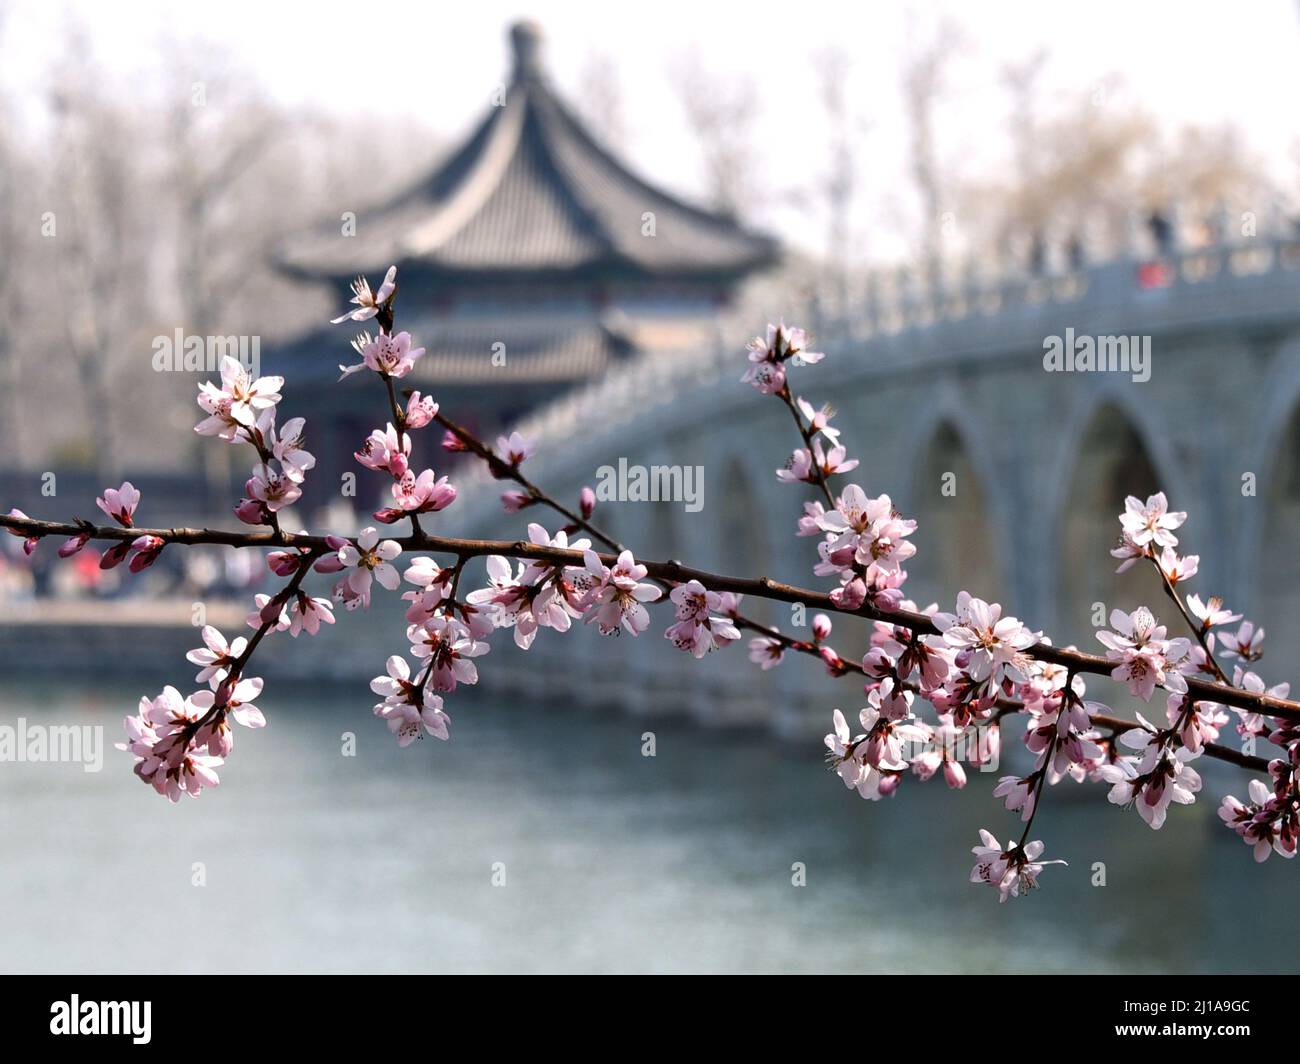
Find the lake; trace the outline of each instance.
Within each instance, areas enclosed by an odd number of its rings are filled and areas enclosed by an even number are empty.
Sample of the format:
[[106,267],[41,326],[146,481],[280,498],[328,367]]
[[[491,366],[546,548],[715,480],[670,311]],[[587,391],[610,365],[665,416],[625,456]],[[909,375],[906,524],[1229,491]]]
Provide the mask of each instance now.
[[[1294,922],[1300,867],[1275,858],[1262,867],[1216,820],[1212,801],[1174,810],[1160,834],[1104,802],[1103,789],[1061,785],[1046,796],[1033,833],[1071,866],[1047,868],[1042,891],[1000,907],[992,890],[966,882],[980,825],[1004,840],[1020,826],[988,793],[995,777],[976,775],[964,794],[908,779],[894,799],[870,805],[849,792],[823,766],[820,747],[784,744],[766,735],[582,711],[464,688],[450,704],[453,740],[396,748],[363,685],[276,682],[260,701],[271,723],[260,733],[240,729],[220,788],[173,807],[131,776],[128,756],[109,747],[99,774],[73,764],[0,764],[0,964],[6,971],[343,972],[828,972],[1295,971],[1300,934]],[[121,716],[158,685],[7,680],[0,705],[0,723],[104,724],[106,745],[119,740]],[[1092,886],[1094,863],[1105,863],[1106,886]],[[655,757],[642,756],[646,731],[654,732]],[[344,756],[345,733],[355,734],[355,756]],[[803,866],[807,885],[792,885],[796,862]]]

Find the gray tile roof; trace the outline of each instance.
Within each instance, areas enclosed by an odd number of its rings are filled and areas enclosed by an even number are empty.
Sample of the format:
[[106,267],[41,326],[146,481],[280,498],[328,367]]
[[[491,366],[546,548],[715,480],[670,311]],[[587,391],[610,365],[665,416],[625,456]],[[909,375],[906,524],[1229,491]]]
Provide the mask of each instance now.
[[[289,271],[306,277],[339,279],[359,273],[380,274],[391,264],[468,277],[625,272],[662,277],[734,276],[755,268],[776,254],[772,240],[746,230],[724,216],[693,207],[637,178],[597,143],[552,90],[539,61],[539,31],[526,24],[512,30],[516,55],[515,74],[502,106],[494,107],[469,140],[429,177],[393,201],[358,215],[358,236],[343,238],[336,224],[287,243],[280,262]],[[643,235],[643,215],[653,212],[655,235]]]

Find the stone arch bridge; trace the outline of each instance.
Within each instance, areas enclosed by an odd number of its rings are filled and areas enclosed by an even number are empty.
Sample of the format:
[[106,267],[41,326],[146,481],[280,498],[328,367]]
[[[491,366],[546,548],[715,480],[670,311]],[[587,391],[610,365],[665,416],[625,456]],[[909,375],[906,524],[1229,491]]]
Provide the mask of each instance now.
[[[828,353],[822,365],[794,371],[794,389],[816,404],[831,401],[851,454],[863,461],[852,477],[872,494],[887,492],[919,525],[907,592],[920,603],[950,603],[961,587],[995,601],[1060,642],[1098,649],[1092,633],[1094,604],[1170,611],[1152,575],[1138,569],[1116,578],[1111,557],[1123,496],[1163,489],[1175,508],[1190,511],[1181,546],[1202,559],[1190,591],[1217,593],[1269,629],[1261,672],[1270,683],[1286,679],[1300,647],[1300,558],[1300,241],[1257,241],[1173,254],[1157,261],[1121,261],[1063,275],[957,287],[869,307],[851,320],[819,324],[814,345]],[[741,383],[745,343],[764,321],[720,324],[716,347],[672,364],[641,362],[545,409],[521,429],[541,442],[528,470],[535,481],[568,501],[607,464],[703,467],[703,505],[691,513],[682,502],[608,502],[595,518],[642,557],[672,557],[737,576],[761,574],[824,589],[812,572],[816,541],[792,536],[806,489],[780,484],[774,474],[798,441],[783,405]],[[740,721],[800,735],[824,728],[829,706],[856,706],[852,692],[819,678],[818,663],[802,657],[762,674],[739,645],[696,662],[658,638],[669,619],[665,608],[640,640],[542,632],[525,662],[503,647],[515,683],[587,701],[618,703],[646,713],[683,711],[706,721]],[[1045,340],[1072,336],[1149,338],[1149,373],[1044,369]],[[515,538],[524,519],[551,520],[541,509],[505,516],[496,504],[499,482],[464,480],[456,531]],[[790,607],[750,602],[747,611],[792,631]],[[843,651],[862,649],[861,635],[837,618],[835,643]]]

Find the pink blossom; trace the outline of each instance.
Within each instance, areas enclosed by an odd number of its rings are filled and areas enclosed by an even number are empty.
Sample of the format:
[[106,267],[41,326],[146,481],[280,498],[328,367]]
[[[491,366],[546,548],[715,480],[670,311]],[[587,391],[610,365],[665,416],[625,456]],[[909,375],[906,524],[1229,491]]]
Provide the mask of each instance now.
[[847,787],[852,788],[857,786],[865,767],[861,759],[855,756],[846,719],[840,709],[836,708],[833,712],[833,731],[825,736],[824,742],[829,752],[828,757],[832,765]]
[[828,454],[824,452],[820,440],[814,440],[811,454],[807,449],[798,449],[793,452],[785,467],[776,471],[777,478],[788,483],[820,483],[819,472],[823,478],[848,472],[856,468],[859,463],[857,459],[846,460],[846,449],[840,445],[833,446]]
[[410,396],[405,412],[405,426],[409,429],[418,429],[424,427],[433,421],[439,410],[439,404],[430,396],[422,396],[419,391],[414,391]]
[[386,510],[376,514],[376,519],[387,523],[413,513],[437,512],[449,506],[457,496],[457,489],[450,484],[447,477],[436,478],[433,469],[425,469],[417,477],[409,468],[398,482],[393,485],[392,494],[397,505],[395,510]]
[[339,366],[342,372],[341,379],[367,368],[385,377],[401,379],[409,373],[418,359],[424,355],[425,348],[411,348],[412,340],[410,334],[404,331],[393,335],[381,330],[377,338],[372,339],[365,333],[352,344],[362,357],[362,362],[351,366]]
[[1038,777],[1034,775],[1023,777],[1009,775],[1001,778],[993,793],[994,797],[1002,797],[1008,811],[1021,811],[1021,820],[1027,822],[1033,815],[1037,797]]
[[1014,617],[1001,617],[1001,605],[988,603],[963,591],[958,596],[955,614],[935,613],[933,620],[948,646],[960,652],[969,652],[968,662],[963,669],[975,682],[989,679],[996,684],[1006,677],[1014,681],[1026,680],[1027,659],[1023,652],[1039,640],[1041,633],[1031,631]]
[[[1266,688],[1264,681],[1255,672],[1244,669],[1241,665],[1234,665],[1233,674],[1233,686],[1255,694],[1261,694],[1284,699],[1289,697],[1291,683],[1284,682]],[[1241,719],[1237,729],[1244,735],[1256,735],[1265,734],[1267,730],[1262,714],[1237,710]]]
[[779,640],[774,638],[760,636],[751,639],[748,645],[750,659],[766,671],[780,664],[784,656],[786,646]]
[[706,589],[695,579],[671,589],[670,599],[676,606],[677,622],[666,630],[665,635],[678,649],[687,651],[697,658],[701,658],[710,651],[740,639],[740,631],[730,618],[711,615],[722,611],[723,599],[718,593]]
[[360,464],[372,470],[388,472],[395,478],[400,480],[408,471],[411,446],[411,438],[407,435],[399,433],[392,424],[388,423],[383,431],[378,429],[372,431],[354,456]]
[[623,549],[613,567],[606,566],[594,551],[588,549],[584,553],[586,568],[591,578],[590,590],[585,604],[590,611],[586,623],[597,622],[600,632],[607,635],[624,629],[634,636],[638,635],[649,626],[649,614],[643,603],[657,601],[662,595],[660,589],[644,581],[647,571],[644,565],[636,563],[631,552]]
[[431,671],[429,681],[432,691],[451,692],[460,684],[474,685],[478,679],[477,669],[472,659],[490,652],[489,644],[474,639],[466,625],[459,620],[438,614],[421,625],[411,625],[406,635],[412,644],[411,653],[416,657],[428,660]]
[[333,325],[348,321],[361,322],[376,316],[381,308],[392,298],[396,290],[396,265],[389,268],[378,291],[372,293],[368,281],[363,277],[358,277],[352,284],[353,297],[349,302],[356,305],[356,309],[349,311],[330,321]]
[[752,352],[750,358],[751,364],[741,379],[741,383],[750,383],[762,394],[776,394],[782,391],[786,383],[785,368],[779,363],[755,358]]
[[1099,769],[1100,776],[1112,785],[1108,801],[1118,805],[1134,805],[1144,821],[1155,830],[1159,830],[1165,822],[1168,807],[1171,803],[1192,804],[1201,786],[1200,775],[1186,763],[1198,756],[1196,752],[1186,747],[1171,748],[1166,738],[1139,715],[1138,719],[1142,727],[1125,732],[1118,741],[1130,749],[1142,751],[1139,757],[1123,757]]
[[775,394],[784,390],[786,379],[785,363],[793,359],[796,364],[813,364],[822,360],[824,354],[806,350],[806,335],[803,329],[787,327],[783,321],[778,325],[768,324],[766,337],[755,337],[748,346],[749,369],[741,379],[743,383],[750,383],[764,394]]
[[1127,532],[1122,532],[1118,545],[1110,551],[1111,556],[1120,559],[1121,563],[1114,572],[1118,574],[1127,571],[1141,558],[1151,556],[1150,549],[1136,544]]
[[222,762],[222,757],[203,751],[204,747],[191,741],[189,734],[199,718],[199,710],[173,687],[167,687],[155,700],[141,698],[138,715],[125,717],[126,742],[117,744],[118,748],[130,752],[135,758],[134,770],[138,777],[173,802],[177,802],[184,793],[196,798],[204,787],[218,786],[219,780],[215,770]]
[[305,437],[305,419],[298,417],[290,418],[277,430],[274,419],[274,409],[268,409],[259,420],[258,427],[264,438],[267,447],[280,463],[284,476],[295,483],[300,484],[305,480],[305,474],[315,466],[316,458],[304,449]]
[[846,720],[840,710],[836,709],[833,714],[834,731],[824,738],[828,751],[827,760],[848,788],[856,790],[862,798],[872,801],[877,801],[893,793],[901,777],[900,773],[874,768],[865,761],[863,756],[866,746],[866,736],[860,736],[855,740],[851,740]]
[[1202,629],[1206,630],[1219,625],[1229,624],[1241,619],[1242,615],[1233,613],[1223,607],[1222,599],[1217,596],[1210,596],[1207,601],[1203,602],[1198,595],[1188,595],[1186,601],[1192,615],[1201,621]]
[[277,595],[273,597],[262,593],[254,594],[255,610],[246,615],[246,624],[254,630],[259,629],[265,624],[271,624],[276,631],[287,631],[291,624],[284,599]]
[[1174,585],[1189,579],[1197,573],[1199,564],[1199,556],[1195,555],[1181,556],[1171,547],[1165,547],[1161,554],[1159,561],[1162,573]]
[[803,503],[803,515],[798,519],[796,535],[803,537],[819,535],[822,533],[821,522],[825,514],[825,508],[821,502],[814,500]]
[[425,732],[445,742],[449,737],[449,717],[444,711],[441,697],[423,692],[418,684],[411,681],[409,666],[403,657],[393,656],[388,659],[386,666],[387,675],[371,681],[371,690],[383,696],[383,701],[374,707],[375,714],[386,720],[389,728],[397,736],[399,747],[405,747],[423,738]]
[[796,406],[808,423],[808,432],[810,436],[820,433],[834,444],[838,443],[840,431],[830,427],[830,422],[834,415],[832,408],[827,404],[817,410],[806,400],[799,397],[796,401]]
[[[1295,857],[1300,836],[1300,815],[1297,811],[1297,797],[1294,780],[1284,779],[1281,787],[1273,792],[1260,780],[1252,779],[1248,785],[1249,803],[1244,803],[1232,796],[1225,797],[1218,811],[1221,820],[1251,846],[1256,862],[1264,862],[1273,851],[1288,859]],[[1282,762],[1272,762],[1269,767],[1280,766]]]
[[1258,660],[1262,653],[1260,646],[1265,637],[1265,628],[1256,628],[1252,621],[1244,620],[1235,634],[1220,632],[1216,633],[1217,639],[1225,656],[1251,662]]
[[96,499],[98,506],[105,514],[127,528],[133,527],[133,515],[140,501],[140,492],[128,481],[116,489],[106,489],[103,496]]
[[888,495],[870,499],[859,485],[849,484],[836,501],[836,508],[824,514],[818,523],[821,530],[835,534],[828,543],[823,544],[825,565],[842,570],[855,565],[865,566],[873,564],[884,571],[897,571],[902,562],[916,553],[916,547],[905,539],[915,530],[917,522],[901,518],[896,512]]
[[397,735],[399,747],[406,747],[417,740],[421,740],[426,732],[436,738],[445,741],[449,739],[449,716],[444,712],[442,697],[432,694],[424,694],[422,704],[418,706],[410,703],[384,704],[378,715],[386,719],[390,730]]
[[343,567],[353,570],[346,579],[349,586],[357,595],[368,595],[372,578],[387,590],[395,590],[400,582],[400,575],[391,562],[401,554],[401,547],[393,540],[380,541],[378,531],[373,527],[367,527],[361,532],[355,545],[349,542],[338,551],[338,558]]
[[933,742],[910,762],[913,773],[923,781],[930,779],[942,768],[946,785],[951,789],[962,789],[967,783],[965,769],[955,757],[959,742],[964,740],[964,729],[959,729],[948,723],[942,723],[935,731]]
[[1107,657],[1118,663],[1110,675],[1114,678],[1128,684],[1131,693],[1149,702],[1157,684],[1178,693],[1187,691],[1186,680],[1174,666],[1187,657],[1192,644],[1185,638],[1166,639],[1166,630],[1144,606],[1129,615],[1118,609],[1112,611],[1110,622],[1114,632],[1097,632],[1097,639],[1108,648]]
[[246,490],[250,499],[260,502],[272,514],[292,504],[300,498],[302,493],[301,486],[292,479],[265,463],[260,463],[253,468],[252,475],[246,483]]
[[1000,903],[1024,894],[1037,887],[1037,879],[1044,866],[1051,864],[1066,864],[1063,860],[1042,861],[1038,860],[1044,849],[1042,841],[1032,841],[1023,846],[1009,846],[1005,849],[986,829],[980,829],[981,845],[973,848],[972,852],[976,857],[976,863],[971,872],[970,881],[975,883],[984,882],[998,889]]
[[266,726],[265,714],[251,701],[260,695],[263,689],[262,678],[253,677],[239,680],[231,689],[227,687],[228,681],[224,681],[218,690],[202,690],[191,696],[190,703],[204,716],[215,707],[220,710],[209,718],[194,734],[194,745],[207,747],[209,753],[223,758],[228,756],[233,746],[233,737],[228,723],[229,719],[252,730]]
[[498,438],[497,447],[499,456],[511,466],[516,467],[529,457],[536,453],[536,441],[525,437],[517,431],[513,431],[507,436],[503,435]]
[[188,652],[185,658],[192,663],[201,667],[194,680],[199,683],[207,683],[214,689],[224,680],[230,668],[245,650],[248,641],[243,637],[238,637],[228,644],[219,630],[210,625],[205,625],[200,632],[204,646]]
[[220,365],[222,385],[219,389],[208,381],[200,385],[199,405],[211,416],[195,428],[202,435],[217,435],[224,439],[233,440],[238,429],[254,426],[260,413],[280,402],[284,378],[277,376],[268,376],[251,379],[245,367],[234,357],[225,356]]
[[449,593],[449,585],[456,572],[455,568],[441,568],[431,557],[416,557],[403,575],[406,581],[414,585],[419,590],[405,593],[402,598],[413,603],[405,615],[409,623],[426,620]]
[[534,504],[537,500],[527,492],[513,489],[502,493],[500,498],[505,513],[516,513]]
[[1183,524],[1187,516],[1186,512],[1169,512],[1165,493],[1159,492],[1147,498],[1145,505],[1133,496],[1127,496],[1125,503],[1125,512],[1119,516],[1124,532],[1136,547],[1145,547],[1150,544],[1161,547],[1172,547],[1177,545],[1178,539],[1171,533]]
[[295,638],[304,630],[310,635],[316,635],[319,631],[321,624],[334,624],[333,605],[329,599],[310,596],[298,590],[290,601],[288,610],[290,619],[289,634]]
[[[487,611],[494,627],[513,628],[515,643],[522,649],[529,649],[540,627],[551,627],[558,631],[568,631],[573,614],[556,582],[559,573],[549,568],[541,569],[521,564],[518,573],[513,573],[509,559],[494,555],[487,559],[489,587],[472,591],[467,597],[468,602]],[[546,541],[548,537],[543,533],[539,538]]]
[[1171,727],[1178,727],[1178,740],[1194,753],[1201,753],[1205,743],[1217,742],[1222,727],[1228,723],[1229,718],[1222,706],[1212,702],[1196,701],[1186,694],[1169,694],[1167,702],[1166,716]]
[[910,692],[885,692],[882,696],[882,687],[875,687],[868,692],[868,705],[860,711],[859,720],[866,734],[862,757],[870,767],[881,770],[902,771],[908,767],[903,757],[903,743],[923,743],[931,738],[930,730],[910,717]]

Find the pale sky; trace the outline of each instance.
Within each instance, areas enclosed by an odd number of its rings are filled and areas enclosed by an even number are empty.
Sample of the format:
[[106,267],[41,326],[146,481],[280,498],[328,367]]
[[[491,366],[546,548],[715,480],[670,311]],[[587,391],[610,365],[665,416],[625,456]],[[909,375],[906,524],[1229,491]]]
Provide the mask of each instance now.
[[[492,0],[348,3],[331,0],[205,0],[180,4],[156,0],[0,0],[5,16],[0,81],[20,96],[42,86],[70,16],[88,28],[99,61],[134,92],[149,93],[158,47],[167,36],[208,40],[231,54],[280,101],[361,116],[383,109],[417,119],[447,143],[460,137],[483,115],[491,89],[508,74],[506,27],[523,15],[543,24],[552,79],[567,96],[576,95],[594,58],[613,60],[620,80],[626,142],[620,151],[636,171],[677,192],[699,198],[704,180],[672,75],[692,55],[718,77],[753,78],[760,103],[761,183],[769,196],[756,221],[799,243],[817,245],[807,211],[789,204],[787,191],[828,170],[815,64],[831,45],[849,53],[854,104],[870,122],[863,144],[870,165],[861,182],[880,224],[903,180],[906,140],[898,106],[898,59],[906,41],[906,5],[892,0],[782,3],[663,0],[642,6],[568,0],[524,6]],[[914,3],[923,21],[947,9],[965,26],[967,41],[952,70],[952,88],[940,130],[940,154],[969,166],[996,167],[1004,157],[1007,99],[998,77],[1002,65],[1045,47],[1050,54],[1042,81],[1049,99],[1075,98],[1122,78],[1115,106],[1137,102],[1169,123],[1235,124],[1282,175],[1294,178],[1292,147],[1300,138],[1300,17],[1295,0],[1046,3],[1041,0],[984,0],[977,4]]]

